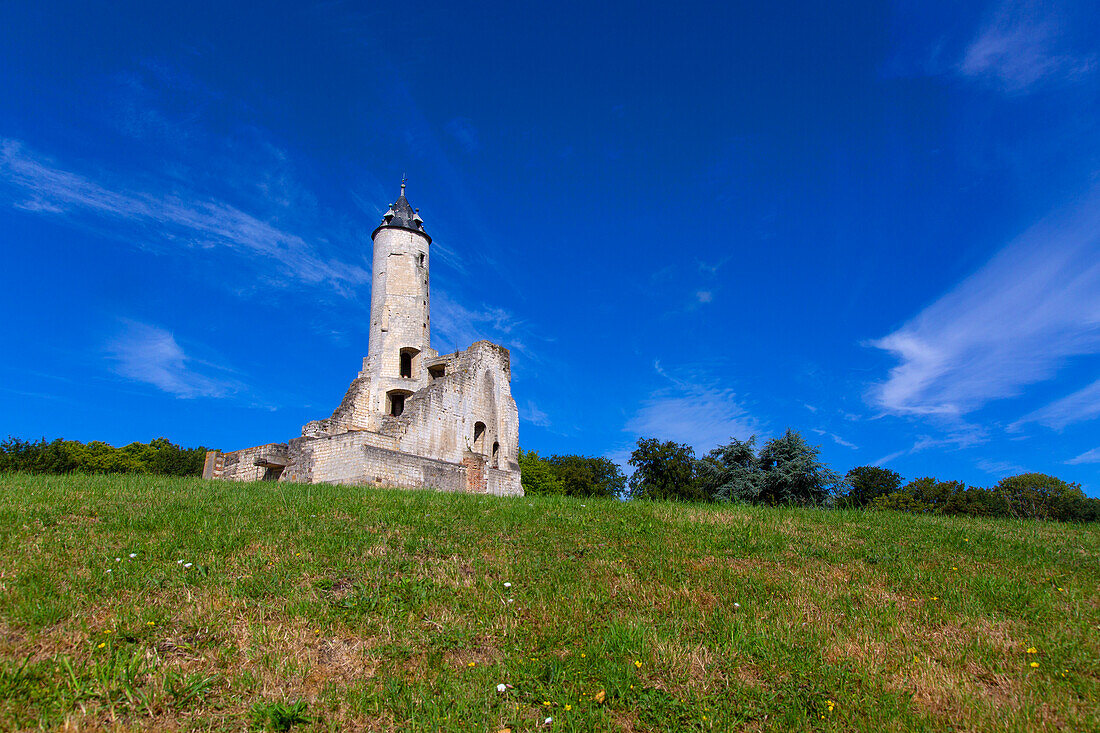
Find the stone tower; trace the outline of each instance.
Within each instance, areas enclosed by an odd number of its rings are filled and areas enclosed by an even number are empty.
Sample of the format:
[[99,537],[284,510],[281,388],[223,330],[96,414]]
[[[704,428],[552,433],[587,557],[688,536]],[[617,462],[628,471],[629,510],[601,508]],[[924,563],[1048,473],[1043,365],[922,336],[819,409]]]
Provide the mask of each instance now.
[[406,183],[402,181],[400,195],[385,214],[382,223],[372,232],[373,248],[372,289],[368,354],[364,359],[360,376],[371,380],[371,410],[364,427],[377,430],[379,417],[386,415],[399,416],[404,411],[404,399],[425,385],[424,362],[438,354],[430,348],[430,305],[429,266],[431,237],[426,233],[418,210],[413,209],[405,195]]
[[463,350],[441,355],[430,346],[429,250],[432,241],[418,213],[407,201],[403,180],[400,194],[373,232],[372,285],[368,349],[359,372],[332,416],[304,424],[299,438],[222,454],[211,450],[204,471],[205,477],[235,480],[269,480],[378,485],[512,496],[523,494],[519,466],[518,412],[512,393],[509,350],[482,339]]

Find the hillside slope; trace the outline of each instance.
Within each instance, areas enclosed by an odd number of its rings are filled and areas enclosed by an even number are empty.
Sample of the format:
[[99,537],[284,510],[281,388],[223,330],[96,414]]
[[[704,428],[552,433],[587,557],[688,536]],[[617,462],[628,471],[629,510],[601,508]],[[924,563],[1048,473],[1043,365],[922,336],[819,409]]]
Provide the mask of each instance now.
[[86,477],[0,475],[0,728],[113,725],[120,728],[311,728],[484,731],[548,729],[568,731],[610,730],[1099,729],[1100,721],[1100,527],[1031,522],[969,520],[872,513],[529,498],[512,499],[329,486],[227,483],[142,476]]

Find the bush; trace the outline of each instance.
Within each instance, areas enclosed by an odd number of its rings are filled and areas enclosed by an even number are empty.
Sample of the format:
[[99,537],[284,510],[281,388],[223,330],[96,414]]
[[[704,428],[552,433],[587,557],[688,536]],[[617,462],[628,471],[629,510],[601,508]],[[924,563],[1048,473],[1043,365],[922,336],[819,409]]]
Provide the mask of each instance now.
[[573,455],[555,455],[544,459],[535,452],[520,450],[519,461],[521,472],[521,485],[527,495],[563,495],[583,497],[616,497],[624,494],[626,478],[621,469],[609,459],[602,457],[589,457]]
[[896,491],[889,494],[877,497],[871,501],[868,507],[875,510],[890,510],[917,514],[928,513],[932,511],[931,506],[916,499],[910,494],[904,491]]
[[901,475],[894,471],[876,466],[859,466],[849,470],[844,479],[850,488],[841,498],[838,503],[843,506],[852,507],[864,507],[878,497],[887,495],[898,491],[901,485],[902,479]]
[[557,478],[553,468],[547,460],[541,457],[534,451],[524,451],[520,448],[518,461],[521,472],[521,485],[526,495],[552,495],[564,493],[563,486]]
[[1049,475],[1038,473],[1027,473],[1002,479],[995,488],[1006,503],[1008,513],[1012,516],[1021,518],[1052,519],[1063,521],[1081,521],[1082,515],[1088,513],[1087,505],[1088,501],[1078,484],[1068,484],[1064,481]]
[[0,442],[0,472],[19,471],[31,473],[61,474],[74,472],[103,474],[124,473],[144,473],[185,476],[201,474],[207,448],[203,447],[184,449],[161,437],[146,444],[134,442],[120,449],[100,441],[85,443],[60,439],[48,442],[43,439],[31,442],[10,436],[7,440]]
[[562,488],[562,493],[569,496],[614,498],[623,494],[625,490],[626,478],[619,466],[606,457],[589,457],[573,455],[554,455],[549,458],[548,462]]
[[868,506],[875,509],[887,509],[916,513],[932,513],[956,516],[991,517],[1008,517],[1088,522],[1100,520],[1100,500],[1086,497],[1079,486],[1045,474],[1032,473],[1005,478],[992,488],[968,487],[957,481],[939,481],[930,476],[911,481],[900,490],[875,498]]

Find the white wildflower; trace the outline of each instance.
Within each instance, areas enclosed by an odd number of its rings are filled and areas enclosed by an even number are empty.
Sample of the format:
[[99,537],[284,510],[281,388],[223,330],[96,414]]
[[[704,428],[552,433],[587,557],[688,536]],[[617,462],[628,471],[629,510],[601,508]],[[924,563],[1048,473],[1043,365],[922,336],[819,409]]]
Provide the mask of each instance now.
[[504,683],[499,683],[496,688],[498,693],[503,693],[506,691],[507,687]]
[[184,563],[183,566],[186,570],[187,569],[192,567],[192,563],[188,562],[189,563]]
[[512,586],[511,582],[505,582],[504,585],[505,588],[509,588]]
[[129,558],[133,559],[137,557],[137,554],[135,553],[130,553],[129,556]]
[[740,604],[735,602],[733,605],[733,609],[737,609],[741,607]]

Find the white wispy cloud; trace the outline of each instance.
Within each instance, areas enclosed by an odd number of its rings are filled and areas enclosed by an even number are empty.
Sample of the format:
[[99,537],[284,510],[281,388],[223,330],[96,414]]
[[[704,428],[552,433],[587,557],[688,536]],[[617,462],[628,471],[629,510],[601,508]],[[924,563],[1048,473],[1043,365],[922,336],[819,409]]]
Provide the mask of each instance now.
[[489,340],[503,345],[532,359],[538,358],[524,339],[530,335],[529,329],[523,328],[525,322],[503,308],[482,305],[478,308],[468,308],[442,292],[433,293],[431,305],[432,319],[432,342],[435,349],[445,354],[455,348],[462,350],[478,340]]
[[1100,418],[1100,379],[1090,385],[1034,411],[1021,418],[1009,426],[1009,430],[1017,430],[1026,423],[1035,422],[1060,430],[1073,423]]
[[337,288],[353,288],[370,282],[370,272],[363,267],[325,258],[305,239],[226,202],[194,192],[176,189],[165,180],[158,190],[126,190],[62,168],[46,158],[29,151],[21,141],[0,137],[0,182],[22,194],[13,201],[16,207],[44,215],[65,217],[78,224],[88,219],[109,219],[128,223],[120,236],[142,247],[152,239],[191,249],[227,248],[247,258],[260,270],[267,269],[280,275],[271,282],[327,285]]
[[858,450],[858,446],[846,440],[835,433],[827,431],[823,429],[813,428],[812,432],[824,437],[828,437],[838,445],[854,450]]
[[871,465],[876,466],[882,466],[900,457],[909,453],[910,449],[904,449],[902,450],[896,451],[881,457],[877,460],[873,461]]
[[1065,461],[1066,464],[1073,465],[1092,463],[1100,463],[1100,447],[1098,447],[1087,451],[1075,457]]
[[705,291],[701,290],[696,293],[696,298],[699,303],[708,303],[712,302],[713,298],[713,293],[710,291]]
[[1073,207],[1047,218],[1007,245],[983,267],[891,334],[870,343],[892,354],[899,360],[886,380],[874,386],[868,400],[889,413],[957,418],[993,400],[1019,395],[1026,386],[1051,378],[1069,357],[1100,353],[1100,190],[1095,190]]
[[1025,469],[1019,465],[1006,461],[1001,461],[986,459],[981,459],[976,464],[976,468],[992,475],[1003,476],[1013,474],[1023,473]]
[[1000,4],[967,48],[957,70],[965,76],[980,79],[1010,93],[1026,91],[1048,81],[1069,80],[1086,75],[1097,67],[1095,55],[1072,53],[1066,45],[1069,22],[1052,4],[1028,0],[1010,0]]
[[209,376],[198,371],[199,367],[212,368],[209,364],[197,361],[188,356],[169,331],[159,327],[133,321],[123,321],[123,331],[108,343],[107,349],[113,372],[127,379],[152,385],[165,392],[184,398],[207,397],[220,397],[237,390],[237,386],[233,380]]
[[692,445],[701,454],[719,445],[727,443],[731,437],[744,439],[761,432],[760,424],[742,404],[736,392],[700,374],[691,374],[683,377],[670,374],[655,361],[654,369],[668,381],[668,385],[652,393],[626,423],[624,430],[638,437],[653,437]]
[[519,416],[523,421],[536,426],[547,427],[551,424],[548,414],[538,408],[532,400],[528,400],[525,406],[519,406]]

